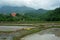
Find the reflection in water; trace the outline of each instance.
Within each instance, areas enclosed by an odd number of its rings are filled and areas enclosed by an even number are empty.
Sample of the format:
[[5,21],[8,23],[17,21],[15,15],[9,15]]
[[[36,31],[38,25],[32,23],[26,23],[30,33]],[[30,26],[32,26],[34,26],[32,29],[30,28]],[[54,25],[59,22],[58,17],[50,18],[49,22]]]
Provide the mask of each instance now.
[[[22,35],[20,34],[20,30],[24,28],[33,28],[35,27],[25,26],[0,26],[0,32],[1,30],[0,35],[0,40],[13,40],[13,36],[14,37]],[[11,32],[9,34],[9,31],[13,31]]]
[[24,40],[60,40],[60,38],[56,36],[53,34],[43,34],[45,35],[34,34],[33,36],[31,35],[21,39]]
[[[57,32],[57,31],[55,31],[55,28],[52,29],[44,30],[44,31],[42,31],[42,33],[40,34],[40,33],[36,33],[36,34],[30,35],[23,38],[22,38],[22,40],[60,40],[60,37],[56,36],[56,34],[58,34],[60,31]],[[57,29],[57,30],[60,30],[60,29]],[[56,32],[56,33],[55,33]]]

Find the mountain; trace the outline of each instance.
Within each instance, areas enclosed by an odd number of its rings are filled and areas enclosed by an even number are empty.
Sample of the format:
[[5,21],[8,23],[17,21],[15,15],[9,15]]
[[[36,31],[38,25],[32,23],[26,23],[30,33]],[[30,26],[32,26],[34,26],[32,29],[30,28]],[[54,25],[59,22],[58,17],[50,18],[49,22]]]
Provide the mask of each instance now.
[[0,13],[3,13],[8,14],[14,12],[23,14],[24,13],[28,14],[29,15],[36,15],[34,16],[39,15],[43,13],[46,13],[48,11],[43,9],[39,9],[37,10],[29,7],[23,6],[19,7],[15,6],[3,6],[1,7],[0,8]]
[[40,17],[41,16],[47,12],[49,11],[44,9],[43,9],[40,9],[36,10],[25,13],[25,16],[29,17],[34,19],[35,18],[39,19]]
[[35,10],[35,9],[29,7],[23,6],[19,7],[11,6],[2,6],[0,9],[0,13],[10,13],[14,12],[19,13],[23,13]]
[[37,12],[40,13],[45,13],[49,10],[42,9],[38,9]]

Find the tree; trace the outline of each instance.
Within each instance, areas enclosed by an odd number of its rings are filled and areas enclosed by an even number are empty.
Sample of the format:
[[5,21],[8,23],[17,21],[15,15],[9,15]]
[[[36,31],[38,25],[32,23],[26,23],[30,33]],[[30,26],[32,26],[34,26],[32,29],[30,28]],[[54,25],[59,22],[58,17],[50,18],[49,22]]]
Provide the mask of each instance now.
[[45,15],[45,17],[44,17],[46,21],[60,21],[60,8],[56,8],[55,10],[47,12]]

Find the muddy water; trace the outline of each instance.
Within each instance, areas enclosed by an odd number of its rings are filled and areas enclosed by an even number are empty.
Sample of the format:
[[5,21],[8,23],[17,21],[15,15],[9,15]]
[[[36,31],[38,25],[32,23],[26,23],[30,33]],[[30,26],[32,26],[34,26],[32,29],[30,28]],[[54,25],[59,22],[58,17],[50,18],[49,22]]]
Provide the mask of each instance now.
[[44,30],[38,33],[27,36],[21,39],[22,40],[60,40],[60,28],[53,28],[45,30]]
[[[0,26],[0,31],[13,31],[12,33],[9,33],[9,34],[8,33],[0,33],[0,40],[13,40],[13,37],[18,36],[20,35],[20,32],[15,32],[16,30],[19,30],[23,28],[33,28],[33,27],[29,27],[29,26]],[[13,33],[14,32],[14,33]]]
[[24,28],[32,28],[34,27],[26,26],[0,26],[0,31],[14,31]]

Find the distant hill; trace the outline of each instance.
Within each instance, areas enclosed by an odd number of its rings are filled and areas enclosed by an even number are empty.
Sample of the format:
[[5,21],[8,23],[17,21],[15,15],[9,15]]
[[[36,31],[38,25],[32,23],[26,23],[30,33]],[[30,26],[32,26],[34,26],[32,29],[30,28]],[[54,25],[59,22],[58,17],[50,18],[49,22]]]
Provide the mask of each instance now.
[[41,9],[37,9],[39,10],[36,10],[25,13],[25,16],[27,16],[34,19],[35,18],[40,18],[40,16],[41,16],[47,12],[49,11],[47,10]]
[[46,12],[48,11],[43,9],[39,9],[37,10],[29,7],[23,6],[19,7],[15,6],[2,6],[0,9],[0,13],[4,13],[8,14],[14,12],[23,14],[24,13],[28,13],[30,16],[30,14],[34,15],[38,15]]
[[38,9],[37,12],[40,13],[45,13],[49,10],[42,9]]
[[19,7],[9,6],[2,6],[0,9],[0,13],[9,13],[13,12],[22,13],[28,12],[34,10],[36,9],[34,9],[29,7],[23,6]]

